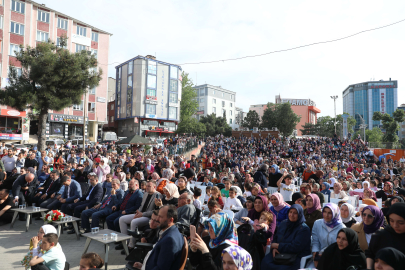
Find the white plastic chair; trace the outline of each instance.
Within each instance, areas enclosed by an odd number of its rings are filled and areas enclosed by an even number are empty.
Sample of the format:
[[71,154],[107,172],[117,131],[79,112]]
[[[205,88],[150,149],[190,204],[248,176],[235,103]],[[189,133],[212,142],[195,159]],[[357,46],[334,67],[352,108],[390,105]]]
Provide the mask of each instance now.
[[324,194],[324,200],[326,203],[329,202],[329,195]]
[[234,212],[231,210],[223,210],[223,212],[227,213],[227,214],[229,217],[230,218],[233,220],[234,216]]
[[378,198],[377,200],[377,204],[380,209],[382,208],[382,198]]
[[309,256],[305,256],[301,258],[300,267],[302,269],[308,268],[311,269],[313,269],[311,268],[315,269],[314,264],[312,259],[312,255],[307,255]]
[[204,205],[204,201],[206,193],[206,186],[199,186],[199,187],[201,190],[201,195],[199,199],[202,205]]
[[190,189],[193,189],[194,191],[195,184],[191,184],[189,185]]
[[269,194],[272,194],[278,192],[278,188],[272,187],[268,187],[267,190]]

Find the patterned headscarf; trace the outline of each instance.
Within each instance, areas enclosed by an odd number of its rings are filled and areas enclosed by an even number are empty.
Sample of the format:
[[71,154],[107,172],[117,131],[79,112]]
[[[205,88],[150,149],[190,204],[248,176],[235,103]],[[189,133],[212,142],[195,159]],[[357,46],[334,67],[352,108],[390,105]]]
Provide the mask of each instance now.
[[215,248],[221,245],[226,243],[230,245],[238,245],[238,238],[236,228],[233,219],[229,218],[225,212],[218,212],[210,217],[210,218],[206,220],[205,224],[205,228],[209,231],[209,223],[214,231],[216,239],[210,239],[209,244],[210,248]]
[[251,255],[244,249],[242,247],[238,246],[229,246],[229,247],[223,250],[222,253],[222,258],[226,252],[227,253],[228,253],[234,262],[238,270],[251,270],[253,267],[253,263]]
[[323,208],[322,212],[327,207],[332,211],[332,215],[333,215],[332,219],[330,222],[326,222],[324,218],[323,220],[327,227],[333,228],[338,225],[342,223],[342,220],[340,214],[340,210],[336,204],[332,203],[327,203]]

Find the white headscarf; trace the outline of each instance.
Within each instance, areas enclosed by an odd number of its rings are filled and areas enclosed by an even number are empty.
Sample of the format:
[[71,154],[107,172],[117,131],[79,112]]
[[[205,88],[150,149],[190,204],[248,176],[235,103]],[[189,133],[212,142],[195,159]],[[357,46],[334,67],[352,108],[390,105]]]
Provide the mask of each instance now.
[[341,209],[343,206],[347,206],[348,210],[349,210],[349,214],[347,218],[343,218],[343,216],[341,216],[343,222],[346,223],[350,221],[353,217],[355,217],[356,212],[354,206],[352,206],[352,205],[348,203],[344,203],[343,205],[342,203]]
[[44,232],[44,234],[53,233],[57,234],[57,231],[55,227],[51,225],[44,225],[40,228],[42,228]]
[[108,159],[104,157],[100,159],[104,161],[104,165],[101,165],[101,163],[98,165],[103,169],[105,169],[106,166],[110,166],[108,164]]

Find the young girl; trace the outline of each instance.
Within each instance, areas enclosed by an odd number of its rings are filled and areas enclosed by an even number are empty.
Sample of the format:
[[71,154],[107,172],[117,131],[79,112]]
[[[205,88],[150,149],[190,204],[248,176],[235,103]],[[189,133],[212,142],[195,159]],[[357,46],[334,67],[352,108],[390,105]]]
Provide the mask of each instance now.
[[218,202],[222,209],[224,205],[219,188],[215,186],[213,188],[212,186],[211,193],[211,197],[208,202],[212,200],[214,200]]
[[113,175],[113,179],[118,179],[120,182],[120,189],[121,189],[125,191],[128,189],[128,182],[126,180],[126,176],[124,172],[122,172],[122,168],[121,166],[117,166],[115,171]]
[[208,202],[211,197],[211,192],[212,188],[211,186],[207,186],[206,190],[206,194],[204,200],[205,203],[209,203]]
[[100,269],[104,266],[104,262],[102,258],[96,253],[85,253],[87,254],[83,254],[80,261],[80,270],[88,270],[93,269],[95,268]]

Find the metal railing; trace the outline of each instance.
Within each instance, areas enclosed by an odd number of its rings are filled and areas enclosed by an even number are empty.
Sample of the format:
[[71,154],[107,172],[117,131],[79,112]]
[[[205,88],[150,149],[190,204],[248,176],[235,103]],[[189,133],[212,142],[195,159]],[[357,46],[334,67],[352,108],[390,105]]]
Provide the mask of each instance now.
[[193,149],[198,147],[198,140],[196,139],[190,139],[185,143],[181,143],[174,145],[170,145],[167,147],[169,151],[169,154],[174,155],[181,155]]
[[394,143],[390,142],[369,142],[369,147],[371,148],[375,148],[392,149],[405,149],[405,147],[399,142]]

